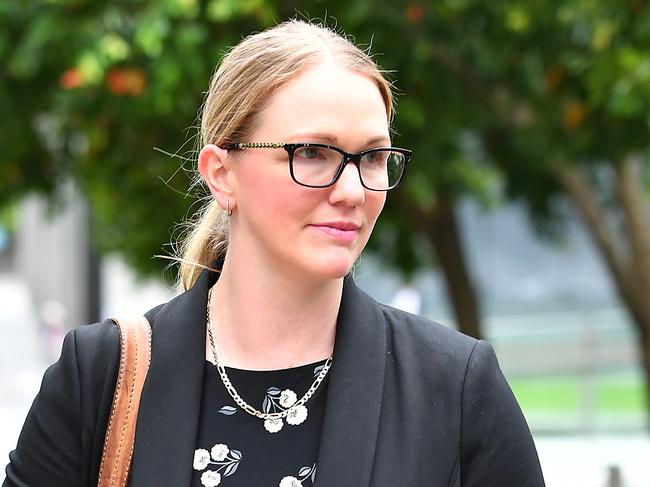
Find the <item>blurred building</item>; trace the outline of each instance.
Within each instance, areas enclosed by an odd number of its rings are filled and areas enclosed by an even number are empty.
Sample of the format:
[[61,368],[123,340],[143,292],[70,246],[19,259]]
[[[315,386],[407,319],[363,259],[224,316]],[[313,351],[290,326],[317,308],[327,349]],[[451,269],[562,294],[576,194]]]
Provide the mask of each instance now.
[[61,186],[55,207],[39,196],[29,197],[23,202],[18,211],[14,250],[15,269],[28,285],[31,291],[33,304],[46,322],[50,322],[54,326],[59,325],[68,329],[79,324],[96,321],[98,292],[96,281],[96,264],[89,240],[87,204],[77,191],[72,183]]

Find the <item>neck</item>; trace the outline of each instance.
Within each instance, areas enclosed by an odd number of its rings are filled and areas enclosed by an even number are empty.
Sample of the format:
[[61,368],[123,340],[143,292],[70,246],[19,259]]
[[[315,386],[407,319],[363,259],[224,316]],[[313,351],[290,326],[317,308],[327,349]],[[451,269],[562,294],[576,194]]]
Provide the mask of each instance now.
[[[258,265],[228,253],[219,279],[213,288],[210,309],[212,326],[221,365],[252,370],[268,370],[289,368],[318,361],[331,356],[334,343],[337,316],[341,298],[343,278],[317,282],[305,282],[262,265]],[[213,362],[211,349],[207,343],[206,357]]]

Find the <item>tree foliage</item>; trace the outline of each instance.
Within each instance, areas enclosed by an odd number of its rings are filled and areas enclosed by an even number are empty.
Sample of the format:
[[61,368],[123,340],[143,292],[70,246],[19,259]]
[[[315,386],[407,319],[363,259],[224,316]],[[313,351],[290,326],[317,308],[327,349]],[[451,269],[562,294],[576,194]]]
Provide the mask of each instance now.
[[[408,273],[437,259],[444,269],[460,323],[476,322],[468,332],[479,335],[478,311],[468,271],[463,264],[462,241],[453,212],[459,200],[471,195],[489,205],[501,184],[507,197],[523,200],[541,229],[561,230],[562,217],[556,202],[568,196],[585,220],[630,310],[639,299],[636,288],[647,292],[650,281],[647,218],[644,207],[649,175],[646,167],[650,105],[650,7],[646,0],[530,0],[439,0],[435,2],[368,1],[282,2],[275,0],[166,0],[114,1],[56,0],[28,2],[10,0],[0,3],[0,89],[2,93],[0,144],[0,205],[33,190],[51,194],[61,180],[72,175],[92,203],[97,243],[105,250],[120,250],[136,268],[149,273],[166,263],[150,259],[171,239],[169,228],[196,208],[196,196],[185,194],[190,182],[186,171],[193,166],[196,114],[213,68],[225,48],[238,42],[242,36],[300,12],[306,17],[324,17],[331,26],[335,21],[362,44],[371,44],[380,64],[392,72],[400,93],[394,143],[414,149],[415,156],[403,188],[392,194],[373,243],[385,260]],[[179,154],[174,159],[153,150],[154,146]]]
[[[223,50],[241,40],[242,34],[270,24],[276,15],[273,5],[260,1],[245,2],[178,0],[127,2],[61,1],[31,2],[10,1],[0,4],[1,105],[0,114],[5,122],[0,133],[0,146],[4,147],[0,161],[0,205],[34,190],[54,196],[61,180],[72,176],[89,200],[93,214],[95,242],[105,251],[120,251],[134,267],[145,273],[157,272],[167,263],[152,259],[170,239],[170,228],[190,212],[197,196],[186,194],[190,183],[187,172],[193,164],[179,162],[194,155],[197,113],[211,73]],[[153,150],[155,146],[178,154],[179,158],[171,158]]]

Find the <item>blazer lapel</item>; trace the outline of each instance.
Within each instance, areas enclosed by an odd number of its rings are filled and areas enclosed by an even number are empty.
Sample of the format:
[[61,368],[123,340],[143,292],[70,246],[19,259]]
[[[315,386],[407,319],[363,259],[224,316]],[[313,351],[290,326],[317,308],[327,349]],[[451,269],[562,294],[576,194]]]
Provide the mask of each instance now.
[[191,482],[193,454],[195,449],[199,418],[205,357],[203,353],[205,346],[207,293],[211,277],[209,272],[204,271],[191,289],[175,298],[160,309],[153,322],[151,364],[141,397],[137,426],[130,486],[148,486],[161,483],[165,485],[188,486]]
[[366,294],[356,288],[352,278],[348,276],[345,280],[338,320],[332,367],[330,373],[324,421],[318,460],[318,471],[315,484],[319,486],[349,485],[366,486],[370,483],[379,426],[386,362],[386,334],[383,315],[376,302]]

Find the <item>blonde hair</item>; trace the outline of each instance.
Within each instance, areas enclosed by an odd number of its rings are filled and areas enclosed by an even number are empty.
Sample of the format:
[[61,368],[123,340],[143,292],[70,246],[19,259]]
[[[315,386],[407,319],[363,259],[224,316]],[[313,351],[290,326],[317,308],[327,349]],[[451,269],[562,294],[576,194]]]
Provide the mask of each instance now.
[[[300,20],[289,20],[265,31],[248,36],[225,55],[213,76],[202,108],[200,138],[201,146],[212,144],[222,147],[238,142],[246,141],[254,130],[257,116],[272,93],[284,84],[296,77],[310,66],[324,59],[331,60],[341,66],[364,74],[375,82],[385,103],[388,121],[391,122],[393,113],[393,96],[390,83],[384,76],[370,56],[345,37],[325,26]],[[198,212],[180,249],[179,288],[188,289],[193,286],[202,269],[209,268],[214,260],[225,254],[228,244],[229,225],[228,218],[215,200],[211,201]]]

